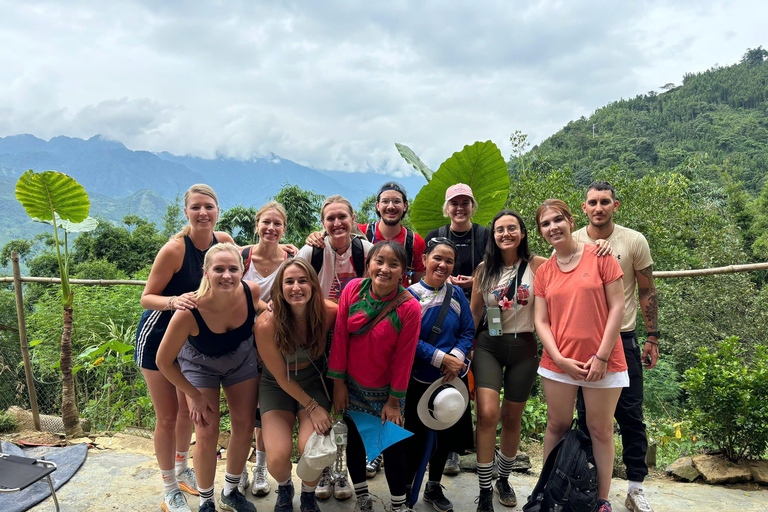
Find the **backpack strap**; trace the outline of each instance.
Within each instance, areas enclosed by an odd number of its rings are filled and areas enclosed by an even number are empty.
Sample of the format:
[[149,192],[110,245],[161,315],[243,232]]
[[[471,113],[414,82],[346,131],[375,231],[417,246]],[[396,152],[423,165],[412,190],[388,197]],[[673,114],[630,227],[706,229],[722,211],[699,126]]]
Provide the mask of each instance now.
[[353,264],[355,271],[357,277],[363,277],[365,270],[365,253],[363,245],[361,238],[357,237],[353,237],[351,243],[352,256]]
[[426,343],[433,345],[441,331],[442,326],[449,311],[453,293],[453,284],[445,282],[446,287],[445,294],[436,320],[426,340]]
[[324,257],[324,247],[320,248],[316,247],[313,247],[311,260],[311,264],[314,269],[319,276],[322,268]]
[[413,259],[414,241],[415,237],[413,231],[407,228],[406,229],[406,234],[404,247],[406,252],[407,258],[407,270],[410,271],[413,269]]
[[368,241],[375,244],[375,222],[371,223],[367,223],[366,233],[365,235]]
[[253,246],[249,245],[241,249],[241,256],[243,260],[244,269],[243,274],[247,273],[251,263],[252,257],[252,250]]
[[436,236],[441,237],[448,238],[448,225],[442,225],[438,230],[438,235]]

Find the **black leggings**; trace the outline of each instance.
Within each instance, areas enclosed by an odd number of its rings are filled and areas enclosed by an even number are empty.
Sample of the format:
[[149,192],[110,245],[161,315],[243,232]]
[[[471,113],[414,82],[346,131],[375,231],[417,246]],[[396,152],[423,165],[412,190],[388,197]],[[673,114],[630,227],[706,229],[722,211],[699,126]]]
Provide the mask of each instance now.
[[[389,447],[383,451],[384,461],[384,470],[391,496],[403,496],[406,491],[406,459],[405,444],[404,440]],[[349,473],[353,484],[358,484],[366,481],[366,452],[362,439],[354,422],[349,415],[345,415],[344,419],[348,427],[347,459]]]

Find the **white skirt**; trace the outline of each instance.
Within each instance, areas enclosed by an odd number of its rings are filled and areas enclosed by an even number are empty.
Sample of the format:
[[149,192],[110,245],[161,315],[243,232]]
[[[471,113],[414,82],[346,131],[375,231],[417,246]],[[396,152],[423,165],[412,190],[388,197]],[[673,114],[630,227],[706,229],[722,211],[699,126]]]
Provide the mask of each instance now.
[[616,372],[607,372],[605,377],[598,381],[575,380],[566,373],[555,372],[546,368],[539,366],[538,370],[538,374],[544,378],[559,382],[576,386],[592,388],[621,388],[629,386],[629,382],[628,371]]

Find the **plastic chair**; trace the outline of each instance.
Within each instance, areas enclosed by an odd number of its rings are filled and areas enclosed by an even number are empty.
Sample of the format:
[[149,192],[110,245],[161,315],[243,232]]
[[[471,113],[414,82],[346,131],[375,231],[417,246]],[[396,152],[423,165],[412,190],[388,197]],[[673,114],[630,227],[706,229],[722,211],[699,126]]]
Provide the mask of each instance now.
[[42,459],[36,459],[1,453],[0,454],[0,493],[18,492],[43,479],[46,478],[50,487],[51,493],[57,512],[61,512],[50,474],[58,468],[55,463]]

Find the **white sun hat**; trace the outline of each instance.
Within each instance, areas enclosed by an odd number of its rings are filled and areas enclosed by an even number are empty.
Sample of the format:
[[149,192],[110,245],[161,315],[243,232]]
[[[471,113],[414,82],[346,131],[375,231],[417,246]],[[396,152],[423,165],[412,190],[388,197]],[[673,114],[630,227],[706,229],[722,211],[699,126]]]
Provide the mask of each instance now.
[[460,419],[469,403],[469,392],[463,381],[459,377],[443,384],[441,377],[430,385],[420,399],[417,405],[417,413],[423,424],[433,430],[444,430],[454,425]]

